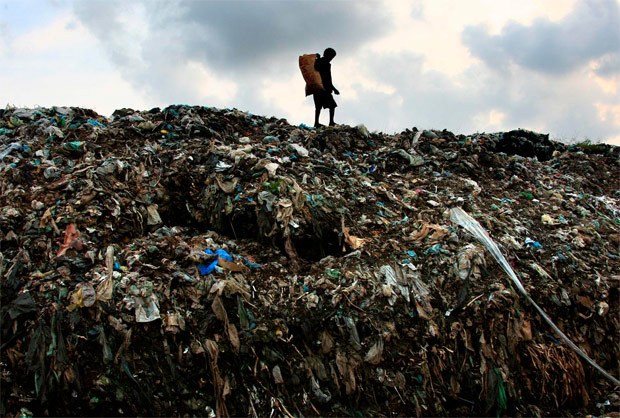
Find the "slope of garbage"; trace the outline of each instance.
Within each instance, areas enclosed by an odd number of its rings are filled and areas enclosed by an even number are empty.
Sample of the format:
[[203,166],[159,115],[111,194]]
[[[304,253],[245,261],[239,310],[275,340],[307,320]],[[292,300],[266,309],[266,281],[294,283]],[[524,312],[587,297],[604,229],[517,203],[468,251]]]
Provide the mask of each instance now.
[[364,125],[314,129],[236,110],[181,106],[146,111],[118,110],[108,119],[84,108],[0,109],[1,415],[6,416],[274,416],[469,416],[604,415],[620,408],[619,388],[570,349],[517,290],[485,246],[450,218],[450,209],[460,207],[488,231],[533,300],[577,346],[618,380],[620,312],[620,149],[609,145],[568,146],[531,131],[462,135],[444,131],[407,130],[395,135],[368,132]]

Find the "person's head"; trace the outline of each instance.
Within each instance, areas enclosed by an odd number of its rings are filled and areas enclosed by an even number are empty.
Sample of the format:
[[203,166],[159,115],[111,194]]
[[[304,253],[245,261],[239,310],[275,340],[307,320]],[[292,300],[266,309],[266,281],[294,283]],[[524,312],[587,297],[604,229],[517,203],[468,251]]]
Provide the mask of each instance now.
[[336,51],[332,48],[326,48],[324,52],[324,57],[328,59],[330,62],[336,55]]

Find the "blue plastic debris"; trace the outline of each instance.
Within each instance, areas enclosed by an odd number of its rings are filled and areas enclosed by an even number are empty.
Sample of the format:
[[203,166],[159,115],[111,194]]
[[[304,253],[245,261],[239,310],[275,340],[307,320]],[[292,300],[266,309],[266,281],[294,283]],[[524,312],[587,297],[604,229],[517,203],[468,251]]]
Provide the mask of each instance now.
[[260,264],[256,263],[253,258],[245,258],[244,260],[244,264],[249,268],[259,268],[261,267]]
[[6,147],[0,154],[0,160],[4,159],[11,151],[15,150],[19,152],[22,152],[26,150],[26,149],[22,144],[18,143],[13,143]]
[[201,275],[204,275],[211,274],[214,270],[216,266],[217,262],[217,260],[208,265],[200,264],[197,267]]
[[201,275],[205,275],[210,274],[214,271],[222,271],[221,267],[218,266],[218,262],[219,258],[221,258],[228,261],[232,261],[232,256],[222,249],[219,249],[214,252],[208,249],[203,252],[210,255],[218,255],[218,259],[215,260],[208,265],[200,264],[196,266],[200,270]]
[[441,248],[440,244],[434,244],[433,246],[424,251],[424,254],[432,254],[449,253],[449,251],[442,248]]
[[525,238],[527,239],[525,241],[526,247],[531,248],[541,249],[543,248],[541,244],[540,243],[529,238]]
[[228,261],[233,261],[232,256],[224,250],[223,249],[219,249],[215,251],[215,255],[216,254],[221,258]]
[[567,257],[563,254],[562,253],[558,253],[556,257],[558,257],[556,258],[563,262],[567,262],[568,261],[568,257]]
[[409,220],[408,216],[405,216],[403,219],[394,221],[393,220],[392,225],[398,225],[403,224],[408,222]]
[[96,120],[92,119],[88,119],[87,122],[88,123],[93,126],[96,127],[105,128],[105,125],[102,124]]

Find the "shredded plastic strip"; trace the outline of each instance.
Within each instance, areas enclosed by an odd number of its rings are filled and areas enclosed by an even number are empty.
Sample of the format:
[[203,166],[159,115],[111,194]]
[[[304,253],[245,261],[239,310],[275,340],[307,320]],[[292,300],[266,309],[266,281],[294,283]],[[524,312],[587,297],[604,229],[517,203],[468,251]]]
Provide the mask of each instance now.
[[595,368],[616,385],[620,385],[620,381],[614,377],[600,366],[567,337],[553,322],[549,316],[538,306],[525,289],[514,271],[493,240],[476,220],[460,208],[456,207],[450,210],[450,218],[452,222],[461,226],[477,238],[489,251],[493,255],[500,265],[506,272],[518,289],[523,295],[535,308],[561,339],[572,349],[587,362]]

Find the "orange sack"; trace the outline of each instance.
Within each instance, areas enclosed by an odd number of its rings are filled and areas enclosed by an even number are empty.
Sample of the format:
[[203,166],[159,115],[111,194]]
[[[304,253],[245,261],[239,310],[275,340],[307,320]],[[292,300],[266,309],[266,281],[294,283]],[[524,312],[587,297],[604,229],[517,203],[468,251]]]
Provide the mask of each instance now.
[[315,70],[314,66],[316,59],[316,54],[308,54],[299,56],[299,66],[303,77],[306,83],[305,90],[306,97],[317,92],[324,89],[321,78],[319,72]]

